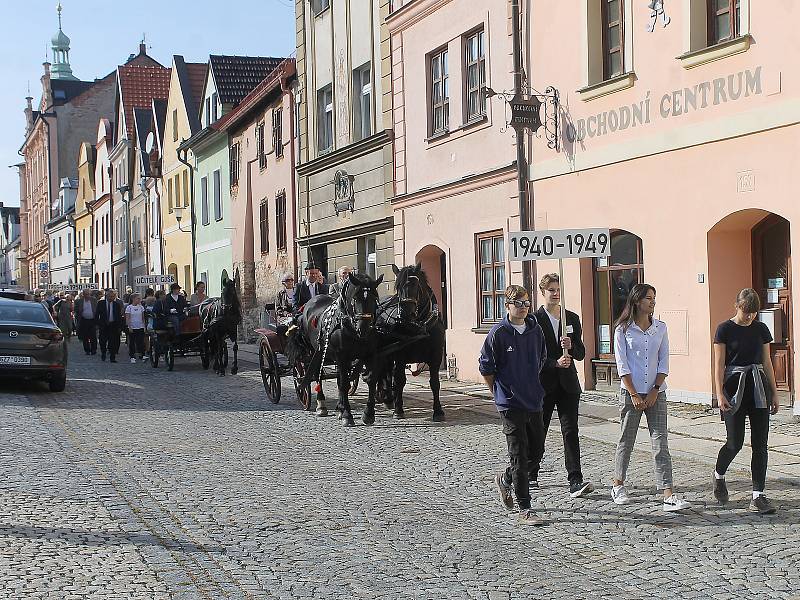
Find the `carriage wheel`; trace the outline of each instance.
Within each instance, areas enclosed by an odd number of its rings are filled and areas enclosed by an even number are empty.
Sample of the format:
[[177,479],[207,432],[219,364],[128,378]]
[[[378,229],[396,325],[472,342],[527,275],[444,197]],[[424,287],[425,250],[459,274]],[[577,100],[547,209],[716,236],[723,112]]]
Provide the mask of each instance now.
[[160,359],[159,350],[159,346],[157,338],[153,337],[155,338],[151,338],[151,342],[150,361],[152,367],[157,368],[159,364],[159,357]]
[[204,370],[206,370],[209,368],[210,364],[209,348],[205,342],[201,342],[200,349],[200,353],[201,363]]
[[169,371],[173,371],[174,365],[175,353],[171,344],[167,348],[165,356],[165,361],[167,365]]
[[302,362],[298,360],[293,368],[293,377],[295,390],[298,400],[305,410],[311,410],[311,393],[310,384],[303,386],[302,383],[305,376],[305,368]]
[[281,382],[279,368],[276,355],[266,340],[262,340],[259,350],[259,362],[262,379],[266,394],[268,398],[272,403],[276,404],[280,401],[281,391]]

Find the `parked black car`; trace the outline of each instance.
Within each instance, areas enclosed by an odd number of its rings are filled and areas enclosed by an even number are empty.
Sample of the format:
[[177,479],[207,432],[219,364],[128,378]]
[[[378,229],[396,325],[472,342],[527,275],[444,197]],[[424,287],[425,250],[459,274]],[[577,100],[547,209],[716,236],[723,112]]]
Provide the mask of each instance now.
[[67,344],[61,331],[55,324],[50,314],[40,303],[0,298],[0,377],[6,377],[44,380],[48,382],[50,390],[56,392],[63,391],[66,383],[66,370],[68,354]]

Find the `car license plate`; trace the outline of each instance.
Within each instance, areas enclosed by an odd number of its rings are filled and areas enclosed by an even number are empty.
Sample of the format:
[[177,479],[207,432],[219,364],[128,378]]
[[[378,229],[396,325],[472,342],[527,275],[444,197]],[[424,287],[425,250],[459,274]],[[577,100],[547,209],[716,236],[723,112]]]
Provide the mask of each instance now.
[[31,357],[27,356],[0,356],[0,365],[31,365]]

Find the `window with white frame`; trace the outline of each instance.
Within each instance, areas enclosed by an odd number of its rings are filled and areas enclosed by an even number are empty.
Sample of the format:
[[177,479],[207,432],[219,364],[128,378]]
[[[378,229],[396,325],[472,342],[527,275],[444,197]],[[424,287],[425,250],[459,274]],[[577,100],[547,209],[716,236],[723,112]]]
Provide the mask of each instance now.
[[372,134],[372,103],[371,64],[367,63],[353,71],[353,105],[354,111],[353,136],[355,141],[367,138]]
[[281,158],[283,155],[282,122],[282,108],[277,108],[272,110],[272,132],[273,148],[276,158]]
[[330,0],[311,0],[312,9],[315,16],[318,16],[330,7]]
[[318,153],[324,153],[330,151],[333,147],[333,97],[332,86],[329,85],[317,91],[317,137]]
[[221,194],[221,175],[220,170],[215,170],[213,173],[213,188],[214,216],[216,221],[219,221],[223,218]]
[[624,67],[622,5],[623,0],[602,0],[601,8],[603,39],[603,76],[604,80],[610,79],[624,72]]
[[449,129],[449,94],[448,71],[448,52],[446,48],[430,54],[430,107],[431,111],[430,134],[445,132]]
[[733,39],[741,35],[741,4],[740,0],[707,0],[707,16],[708,44],[709,46]]
[[267,161],[265,147],[265,124],[263,120],[256,126],[256,141],[258,161],[260,169],[264,169],[267,165]]
[[485,115],[486,109],[485,40],[484,30],[482,29],[465,36],[465,56],[466,72],[464,97],[466,101],[466,120],[470,121]]
[[216,122],[219,117],[218,100],[218,96],[216,92],[214,92],[211,97],[212,111],[212,122]]
[[208,177],[205,176],[201,178],[201,221],[204,226],[208,225],[210,221],[209,216],[209,207],[208,184]]

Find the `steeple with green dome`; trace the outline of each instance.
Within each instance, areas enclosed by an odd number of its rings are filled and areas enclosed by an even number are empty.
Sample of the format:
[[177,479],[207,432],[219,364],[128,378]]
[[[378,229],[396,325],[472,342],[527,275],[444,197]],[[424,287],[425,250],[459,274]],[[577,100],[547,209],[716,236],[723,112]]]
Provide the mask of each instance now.
[[70,39],[62,30],[61,16],[62,8],[60,0],[57,7],[59,26],[58,32],[51,39],[53,62],[50,71],[51,79],[72,80],[78,79],[73,75],[69,61],[70,43]]

